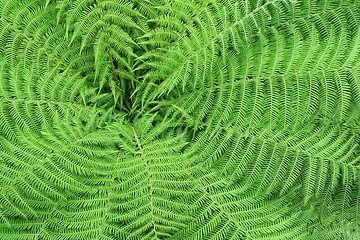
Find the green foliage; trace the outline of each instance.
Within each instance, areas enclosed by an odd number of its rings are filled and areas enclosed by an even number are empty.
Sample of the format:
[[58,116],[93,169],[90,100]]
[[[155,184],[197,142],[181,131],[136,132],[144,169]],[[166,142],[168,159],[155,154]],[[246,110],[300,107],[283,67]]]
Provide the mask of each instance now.
[[0,239],[65,239],[198,239],[320,239],[360,239],[360,2],[356,0],[293,1],[289,0],[10,0],[0,0]]

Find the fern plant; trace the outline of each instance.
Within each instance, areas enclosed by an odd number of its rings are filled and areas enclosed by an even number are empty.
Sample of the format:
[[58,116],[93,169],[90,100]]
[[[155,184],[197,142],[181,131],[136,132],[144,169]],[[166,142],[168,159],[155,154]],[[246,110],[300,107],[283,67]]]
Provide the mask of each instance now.
[[360,2],[356,0],[204,0],[0,0],[0,239],[65,239],[198,239],[320,239],[360,239],[360,110]]

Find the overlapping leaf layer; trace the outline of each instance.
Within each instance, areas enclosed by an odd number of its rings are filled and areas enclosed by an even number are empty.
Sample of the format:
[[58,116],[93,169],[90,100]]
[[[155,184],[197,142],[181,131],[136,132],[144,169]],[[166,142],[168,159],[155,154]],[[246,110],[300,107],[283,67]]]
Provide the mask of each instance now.
[[0,0],[0,239],[92,239],[225,239],[360,239],[360,2],[355,0],[292,1],[288,0],[10,0]]

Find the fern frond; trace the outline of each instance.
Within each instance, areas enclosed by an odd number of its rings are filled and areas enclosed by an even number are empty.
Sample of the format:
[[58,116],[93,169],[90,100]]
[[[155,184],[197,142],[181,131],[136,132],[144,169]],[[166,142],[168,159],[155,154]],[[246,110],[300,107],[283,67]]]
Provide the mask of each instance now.
[[144,0],[0,0],[0,175],[0,239],[113,239],[329,239],[358,239],[360,226],[360,150],[359,146],[360,110],[360,2],[356,0],[295,1],[291,0],[158,0],[154,1]]

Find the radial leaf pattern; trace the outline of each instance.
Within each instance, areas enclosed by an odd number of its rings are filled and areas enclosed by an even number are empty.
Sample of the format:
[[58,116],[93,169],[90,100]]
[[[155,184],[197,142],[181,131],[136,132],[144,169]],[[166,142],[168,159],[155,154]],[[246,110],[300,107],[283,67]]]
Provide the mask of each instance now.
[[325,0],[317,1],[297,0],[205,0],[0,0],[0,239],[32,240],[49,239],[114,239],[221,239],[360,239],[360,2],[356,0]]

